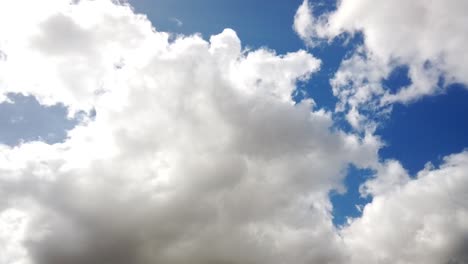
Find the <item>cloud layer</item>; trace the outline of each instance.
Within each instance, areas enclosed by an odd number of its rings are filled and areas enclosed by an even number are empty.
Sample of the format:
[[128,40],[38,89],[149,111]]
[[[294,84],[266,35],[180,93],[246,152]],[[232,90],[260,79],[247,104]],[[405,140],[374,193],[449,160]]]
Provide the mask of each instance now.
[[[415,180],[410,178],[396,160],[380,163],[377,153],[381,145],[378,138],[369,133],[360,136],[334,128],[332,114],[315,108],[312,99],[296,103],[291,98],[297,83],[309,79],[320,67],[320,61],[304,50],[280,55],[265,49],[243,51],[235,31],[228,29],[206,41],[199,36],[175,36],[155,30],[145,16],[136,14],[129,6],[107,1],[14,1],[0,2],[0,69],[5,72],[0,78],[1,93],[17,92],[33,95],[44,104],[63,103],[72,111],[95,111],[96,115],[71,130],[65,143],[28,142],[15,147],[0,145],[0,263],[31,264],[126,263],[144,264],[157,263],[433,263],[466,263],[468,208],[466,202],[468,153],[449,156],[441,168],[423,170]],[[340,230],[333,226],[328,192],[342,187],[342,181],[350,162],[358,167],[376,169],[376,176],[362,186],[363,195],[373,195],[373,202],[365,207],[362,218],[352,220]],[[16,15],[28,5],[35,11],[30,14]],[[413,241],[412,249],[397,247]]]

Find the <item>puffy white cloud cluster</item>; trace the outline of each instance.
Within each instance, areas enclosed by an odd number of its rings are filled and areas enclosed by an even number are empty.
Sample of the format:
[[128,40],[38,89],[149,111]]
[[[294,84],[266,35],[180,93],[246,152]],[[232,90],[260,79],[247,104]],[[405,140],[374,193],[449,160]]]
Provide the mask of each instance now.
[[[196,35],[175,37],[155,30],[145,16],[135,14],[130,7],[109,0],[68,2],[60,0],[36,1],[17,0],[0,2],[0,49],[2,53],[0,84],[1,93],[18,92],[34,95],[44,104],[63,103],[73,111],[94,109],[97,114],[71,130],[65,142],[51,145],[43,142],[31,142],[12,147],[0,145],[0,264],[64,264],[239,263],[466,263],[467,189],[467,153],[451,156],[441,168],[422,171],[417,179],[411,181],[396,160],[379,164],[377,152],[381,144],[378,138],[368,133],[363,138],[334,128],[331,113],[315,108],[312,99],[295,104],[290,97],[298,81],[307,80],[320,66],[320,61],[303,50],[280,56],[268,50],[243,51],[235,32],[228,29],[207,41]],[[363,194],[373,195],[374,201],[365,207],[363,217],[350,221],[350,225],[338,231],[333,225],[328,191],[339,188],[349,163],[377,170],[377,176],[363,186]],[[415,241],[412,247],[399,248],[394,245]],[[392,229],[393,222],[402,227]]]
[[[339,2],[336,10],[318,17],[312,15],[312,7],[307,0],[304,1],[297,11],[294,27],[299,36],[311,45],[322,39],[330,40],[347,33],[352,35],[361,32],[364,37],[364,43],[351,57],[343,61],[341,67],[332,81],[333,93],[342,100],[337,110],[342,111],[342,108],[347,108],[348,120],[356,128],[362,126],[365,117],[359,114],[360,108],[369,108],[370,103],[374,111],[396,102],[407,103],[425,96],[442,92],[449,85],[455,83],[468,84],[468,67],[465,62],[468,58],[468,53],[465,47],[468,40],[468,18],[466,14],[468,4],[465,0],[433,1],[418,0],[414,1],[356,0],[343,0]],[[382,86],[382,80],[388,77],[392,70],[401,65],[409,66],[408,76],[412,83],[394,93]]]
[[[331,113],[313,109],[314,103],[308,100],[295,104],[290,97],[298,81],[306,79],[320,67],[320,61],[304,51],[280,55],[264,49],[244,53],[235,32],[228,29],[206,41],[198,35],[172,38],[169,34],[155,31],[146,17],[134,14],[130,7],[102,0],[67,3],[60,1],[5,1],[0,5],[2,24],[20,24],[16,29],[2,28],[2,52],[6,55],[0,67],[8,73],[1,76],[2,93],[19,92],[34,95],[44,103],[61,102],[75,110],[95,109],[97,116],[73,129],[64,143],[50,145],[40,142],[32,142],[13,147],[2,146],[0,160],[0,187],[3,232],[1,238],[7,247],[0,252],[2,263],[62,264],[67,263],[282,263],[294,261],[298,263],[320,262],[339,263],[343,256],[338,253],[342,243],[332,226],[328,192],[339,184],[350,161],[364,167],[375,164],[379,141],[371,135],[362,138],[339,131],[332,132]],[[16,10],[30,4],[35,15],[18,17]]]
[[390,161],[383,165],[377,177],[364,185],[363,192],[374,196],[373,202],[365,207],[361,218],[353,220],[341,233],[351,257],[350,263],[459,263],[468,263],[468,153],[467,151],[446,157],[440,168],[435,169],[430,166],[418,173],[416,179],[411,180],[398,162]]

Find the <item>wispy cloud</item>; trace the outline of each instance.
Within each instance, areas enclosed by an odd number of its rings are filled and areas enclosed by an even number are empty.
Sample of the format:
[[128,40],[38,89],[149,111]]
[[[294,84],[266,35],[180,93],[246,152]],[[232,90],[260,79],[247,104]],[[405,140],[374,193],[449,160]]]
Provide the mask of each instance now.
[[175,17],[172,17],[168,19],[173,22],[179,27],[183,26],[183,21],[182,21],[179,19]]

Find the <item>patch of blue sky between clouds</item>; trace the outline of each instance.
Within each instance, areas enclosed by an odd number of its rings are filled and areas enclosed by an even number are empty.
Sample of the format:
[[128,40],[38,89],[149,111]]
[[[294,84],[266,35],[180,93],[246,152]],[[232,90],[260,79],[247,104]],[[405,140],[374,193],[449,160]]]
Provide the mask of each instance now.
[[361,184],[373,176],[374,172],[367,169],[359,169],[352,165],[350,165],[348,169],[344,184],[346,190],[342,193],[333,190],[329,195],[333,206],[333,224],[338,227],[346,225],[348,218],[356,218],[362,216],[362,208],[368,203],[372,202],[372,197],[369,196],[365,197],[361,195],[359,189]]
[[[329,111],[333,111],[338,100],[333,94],[330,82],[340,65],[341,61],[349,57],[355,49],[364,43],[362,34],[356,34],[353,36],[348,36],[341,38],[337,38],[328,43],[324,42],[307,50],[322,61],[321,67],[319,71],[315,73],[309,81],[303,85],[298,87],[299,89],[298,93],[302,94],[305,97],[313,98],[318,108],[323,108]],[[334,118],[341,124],[338,126],[343,127],[347,130],[348,126],[340,115],[338,115]]]
[[[302,0],[285,1],[281,0],[268,0],[251,1],[247,0],[229,1],[223,0],[219,1],[211,0],[190,1],[178,0],[169,1],[165,0],[129,0],[130,4],[134,7],[136,11],[147,15],[157,30],[166,31],[181,34],[189,34],[200,33],[207,38],[211,35],[220,33],[224,28],[231,28],[235,30],[241,40],[244,48],[258,48],[263,47],[274,50],[277,54],[283,54],[301,49],[306,49],[322,62],[320,71],[316,72],[308,82],[299,84],[299,89],[294,95],[294,99],[298,101],[304,98],[314,98],[317,107],[333,110],[337,101],[333,95],[329,81],[333,76],[343,59],[358,46],[362,44],[362,34],[357,34],[352,37],[338,38],[330,43],[324,42],[313,48],[306,47],[292,28],[292,22],[298,6],[302,3]],[[329,12],[336,8],[336,3],[332,1],[316,1],[317,8],[313,10],[320,13]],[[173,17],[184,22],[181,28],[172,19]]]
[[406,65],[400,65],[402,66],[398,66],[394,69],[392,71],[386,79],[382,80],[382,84],[384,88],[392,93],[396,93],[403,87],[405,87],[411,84],[411,80],[408,75],[409,71],[409,67]]
[[22,142],[34,141],[38,140],[51,144],[61,142],[66,138],[67,132],[78,124],[80,120],[80,114],[73,119],[67,119],[67,109],[64,105],[43,106],[32,96],[26,96],[19,94],[8,94],[9,102],[0,103],[0,143],[12,146],[14,146]]
[[462,85],[456,84],[449,87],[446,93],[427,97],[408,105],[397,104],[393,106],[393,111],[389,119],[377,130],[377,134],[383,138],[387,146],[380,150],[380,157],[383,159],[393,158],[399,160],[408,171],[412,175],[422,169],[427,162],[430,162],[437,166],[442,162],[442,158],[447,155],[460,152],[468,147],[468,101],[468,91]]
[[[218,34],[226,28],[234,29],[242,41],[243,46],[252,48],[267,47],[281,54],[304,48],[302,41],[297,37],[291,27],[292,21],[298,5],[303,1],[301,0],[284,1],[280,0],[261,0],[257,1],[241,0],[236,1],[220,0],[201,0],[197,1],[175,0],[128,0],[137,12],[146,14],[153,24],[156,30],[188,35],[199,33],[208,38],[212,35]],[[176,18],[183,22],[183,26],[179,27],[171,18]]]

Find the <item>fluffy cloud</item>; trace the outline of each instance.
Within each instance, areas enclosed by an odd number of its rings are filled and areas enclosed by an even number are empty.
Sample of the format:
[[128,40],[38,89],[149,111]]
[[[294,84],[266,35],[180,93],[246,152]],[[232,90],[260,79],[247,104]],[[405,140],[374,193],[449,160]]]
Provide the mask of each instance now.
[[[349,122],[357,128],[356,111],[361,107],[369,107],[369,103],[374,105],[373,110],[379,110],[386,105],[397,102],[406,103],[419,99],[423,96],[439,93],[450,84],[457,83],[468,84],[468,68],[464,62],[468,59],[465,43],[468,42],[468,19],[465,11],[468,7],[467,2],[462,0],[438,1],[377,1],[363,0],[355,1],[347,0],[339,1],[336,11],[317,17],[312,16],[310,4],[305,0],[297,12],[294,26],[299,36],[309,44],[318,39],[332,39],[347,33],[352,35],[361,32],[364,37],[364,43],[351,57],[343,62],[332,83],[334,94],[341,98],[341,106],[345,105],[355,112],[348,115]],[[393,93],[382,87],[382,80],[388,77],[392,70],[401,65],[408,65],[411,84]]]
[[[135,15],[128,7],[115,5],[108,1],[83,1],[78,4],[70,5],[70,1],[50,0],[39,2],[21,0],[2,2],[0,14],[0,31],[2,35],[0,42],[0,50],[3,55],[0,61],[0,69],[3,73],[0,79],[0,93],[12,92],[33,94],[44,104],[64,103],[73,110],[88,110],[95,105],[112,80],[116,81],[115,70],[126,64],[130,66],[146,64],[148,58],[166,48],[168,34],[164,33],[154,32],[149,21],[142,15]],[[143,55],[142,50],[151,52]],[[24,10],[26,5],[29,10]]]
[[[102,0],[67,3],[63,1],[9,1],[0,3],[1,25],[20,25],[1,29],[3,60],[0,67],[8,73],[1,76],[2,93],[19,92],[34,95],[44,104],[63,103],[73,111],[94,109],[97,114],[70,131],[66,142],[51,145],[41,142],[29,142],[15,147],[1,146],[0,157],[1,232],[0,239],[6,247],[2,248],[0,260],[4,263],[60,264],[65,263],[269,263],[339,263],[343,261],[342,242],[332,225],[328,192],[339,185],[349,162],[364,167],[376,165],[379,140],[370,134],[362,138],[333,129],[331,114],[315,108],[312,100],[295,104],[291,98],[297,82],[308,79],[320,67],[320,61],[304,51],[278,55],[269,50],[243,51],[236,33],[228,29],[207,41],[198,36],[175,37],[155,30],[144,16],[135,14],[130,7]],[[28,5],[35,12],[30,17],[14,11]]]
[[366,193],[374,194],[373,202],[365,207],[361,218],[353,220],[350,225],[341,231],[351,258],[351,263],[425,263],[429,264],[448,263],[468,263],[468,191],[468,152],[447,156],[440,168],[435,169],[430,166],[418,173],[416,179],[410,180],[406,173],[396,161],[391,161],[383,165],[376,178],[367,183],[364,187]]
[[307,45],[312,46],[314,45],[313,36],[314,38],[314,26],[318,22],[314,21],[314,17],[312,13],[312,8],[307,1],[304,1],[298,9],[295,15],[294,20],[293,28],[300,37],[305,41]]
[[[379,163],[377,153],[382,143],[369,132],[362,137],[335,129],[331,113],[315,108],[312,99],[296,103],[290,99],[298,81],[307,80],[320,66],[320,61],[304,51],[280,55],[265,49],[244,52],[235,31],[228,29],[206,41],[199,36],[175,36],[155,30],[145,16],[135,14],[129,6],[110,1],[34,1],[17,0],[0,2],[0,33],[1,67],[0,87],[2,93],[19,92],[36,96],[43,104],[64,103],[72,112],[93,110],[97,113],[70,131],[64,143],[31,142],[12,147],[0,144],[0,263],[30,264],[129,263],[141,264],[162,263],[429,263],[466,263],[467,189],[467,153],[449,156],[439,169],[425,169],[412,181],[396,160]],[[349,163],[377,170],[377,175],[362,186],[363,195],[373,195],[373,202],[365,207],[363,216],[338,231],[333,225],[328,193],[341,185]],[[32,13],[19,16],[28,4]],[[412,247],[397,248],[412,240]]]

